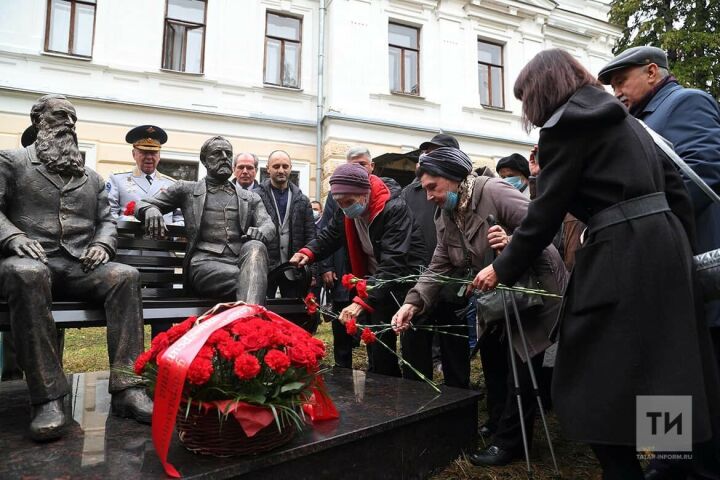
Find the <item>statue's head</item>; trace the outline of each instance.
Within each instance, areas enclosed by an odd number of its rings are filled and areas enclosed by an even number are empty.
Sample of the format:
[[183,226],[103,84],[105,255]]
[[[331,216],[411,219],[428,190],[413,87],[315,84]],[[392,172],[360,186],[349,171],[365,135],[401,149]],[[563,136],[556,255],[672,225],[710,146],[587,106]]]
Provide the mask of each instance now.
[[208,173],[208,177],[218,181],[225,181],[232,175],[232,165],[233,153],[232,146],[228,140],[221,136],[217,136],[209,139],[202,145],[200,152],[200,160],[206,168]]
[[40,98],[33,106],[30,114],[33,125],[37,130],[37,138],[35,145],[38,158],[42,161],[51,172],[56,173],[77,176],[84,175],[84,160],[78,147],[75,126],[77,118],[75,109],[65,96],[59,95],[47,95]]
[[61,129],[72,130],[74,131],[77,118],[74,106],[69,102],[65,96],[52,94],[41,97],[33,106],[30,114],[33,125],[39,132],[43,129],[51,129],[56,130]]

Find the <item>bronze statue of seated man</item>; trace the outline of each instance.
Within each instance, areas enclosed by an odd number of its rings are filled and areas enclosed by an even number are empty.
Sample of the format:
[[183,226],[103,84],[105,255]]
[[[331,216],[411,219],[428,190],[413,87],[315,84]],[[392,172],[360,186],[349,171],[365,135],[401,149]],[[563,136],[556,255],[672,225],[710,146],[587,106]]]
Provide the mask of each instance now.
[[259,196],[229,181],[232,171],[232,146],[224,137],[209,138],[201,147],[200,160],[207,170],[207,176],[199,181],[179,181],[152,197],[142,200],[136,210],[136,217],[144,222],[148,233],[155,238],[166,236],[166,229],[162,215],[179,207],[183,213],[188,241],[184,265],[185,284],[198,295],[211,298],[230,298],[256,304],[264,304],[267,284],[268,262],[266,243],[275,238],[276,229]]
[[131,374],[134,361],[143,348],[143,326],[139,274],[135,268],[108,261],[115,255],[117,240],[116,224],[111,215],[104,182],[100,175],[85,166],[75,135],[76,112],[72,104],[63,96],[50,95],[40,98],[31,111],[32,122],[37,131],[37,140],[26,148],[0,151],[0,296],[8,302],[12,335],[19,364],[26,376],[32,408],[30,430],[31,439],[42,441],[60,437],[68,420],[63,411],[63,397],[70,393],[57,346],[57,331],[51,314],[53,298],[89,300],[104,304],[107,322],[108,353],[111,369],[109,390],[112,395],[111,407],[114,414],[149,423],[152,415],[152,402],[141,385],[141,379]]

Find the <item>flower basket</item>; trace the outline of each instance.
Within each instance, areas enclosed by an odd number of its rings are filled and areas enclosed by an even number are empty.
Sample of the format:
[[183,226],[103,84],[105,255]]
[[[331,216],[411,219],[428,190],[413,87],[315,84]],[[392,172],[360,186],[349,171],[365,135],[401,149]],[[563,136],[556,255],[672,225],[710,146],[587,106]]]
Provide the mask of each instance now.
[[292,422],[286,422],[279,431],[277,424],[273,423],[261,428],[252,436],[248,437],[239,421],[232,415],[224,416],[215,405],[208,408],[199,407],[194,401],[188,408],[187,402],[183,402],[176,418],[176,427],[181,444],[193,453],[223,457],[259,454],[280,447],[294,438],[297,428]]
[[309,417],[312,421],[337,418],[339,414],[324,390],[319,364],[325,353],[324,343],[296,325],[263,307],[236,302],[218,305],[199,318],[192,317],[155,337],[150,348],[138,357],[134,367],[135,373],[142,376],[154,397],[152,428],[153,443],[167,475],[178,478],[180,474],[167,460],[167,454],[175,425],[182,444],[192,452],[220,456],[257,454],[282,445],[291,439],[297,430],[302,429]]

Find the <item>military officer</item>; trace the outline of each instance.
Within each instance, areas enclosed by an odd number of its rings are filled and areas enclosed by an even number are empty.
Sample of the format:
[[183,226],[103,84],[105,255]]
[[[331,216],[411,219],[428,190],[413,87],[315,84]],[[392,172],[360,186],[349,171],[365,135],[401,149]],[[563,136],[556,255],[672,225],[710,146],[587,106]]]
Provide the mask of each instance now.
[[[112,215],[117,219],[126,220],[135,220],[132,212],[126,212],[128,203],[132,201],[137,205],[141,199],[151,197],[175,183],[174,179],[157,171],[157,166],[160,160],[160,148],[167,140],[167,133],[159,127],[152,125],[143,125],[131,129],[126,136],[126,142],[133,145],[132,155],[137,167],[129,172],[117,173],[110,176],[106,186]],[[179,209],[164,216],[166,224],[183,224],[183,218]]]

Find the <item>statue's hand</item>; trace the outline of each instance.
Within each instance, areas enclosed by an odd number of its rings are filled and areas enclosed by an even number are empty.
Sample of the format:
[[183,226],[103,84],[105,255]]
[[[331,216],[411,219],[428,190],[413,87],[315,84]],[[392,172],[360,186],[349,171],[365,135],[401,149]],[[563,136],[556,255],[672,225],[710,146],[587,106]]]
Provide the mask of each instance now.
[[32,258],[47,264],[48,262],[46,254],[43,247],[38,241],[31,239],[24,235],[19,235],[10,240],[7,248],[10,252],[20,257],[30,256]]
[[145,210],[145,227],[147,234],[156,239],[165,237],[167,233],[167,229],[162,214],[159,209],[152,207]]
[[97,245],[89,247],[81,258],[82,268],[84,272],[87,272],[93,270],[98,266],[106,263],[109,261],[110,257],[106,249]]
[[247,230],[246,234],[250,239],[265,242],[265,238],[263,234],[258,227],[249,227]]

